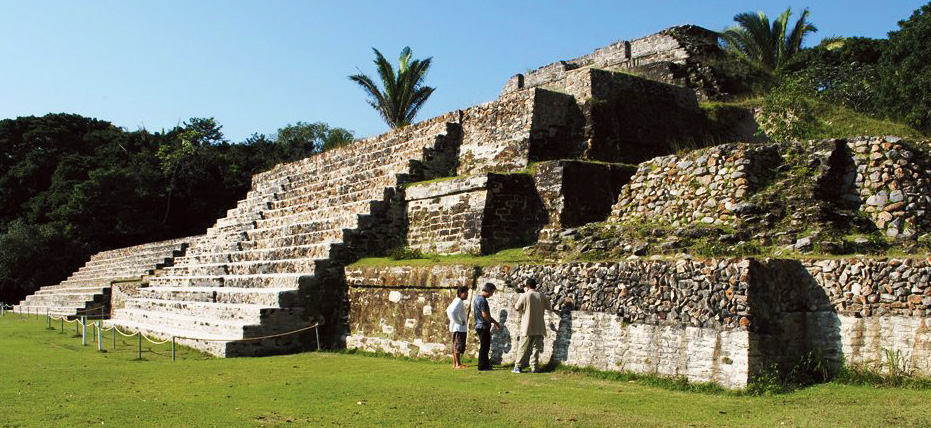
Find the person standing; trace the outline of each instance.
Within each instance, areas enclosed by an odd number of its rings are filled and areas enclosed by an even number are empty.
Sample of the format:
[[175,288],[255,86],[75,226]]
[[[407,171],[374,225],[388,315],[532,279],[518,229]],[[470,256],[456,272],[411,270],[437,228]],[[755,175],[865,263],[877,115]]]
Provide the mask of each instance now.
[[487,299],[493,295],[496,290],[495,284],[487,283],[482,288],[481,293],[473,300],[473,311],[475,322],[475,330],[480,342],[478,369],[480,371],[485,371],[492,370],[489,356],[491,341],[491,329],[493,325],[497,330],[501,328],[500,324],[491,317],[489,305]]
[[464,352],[467,335],[467,314],[464,303],[468,299],[469,288],[461,285],[457,290],[457,296],[447,307],[446,312],[449,319],[449,330],[452,336],[452,346],[453,364],[454,368],[459,369],[466,368],[466,366],[461,364],[461,356]]
[[545,311],[550,309],[550,303],[547,297],[537,290],[537,281],[533,278],[528,278],[525,283],[525,291],[518,299],[514,307],[521,315],[520,333],[521,337],[518,354],[512,373],[520,373],[524,366],[530,365],[531,372],[537,372],[539,367],[539,356],[543,349],[545,330],[545,322],[544,317]]

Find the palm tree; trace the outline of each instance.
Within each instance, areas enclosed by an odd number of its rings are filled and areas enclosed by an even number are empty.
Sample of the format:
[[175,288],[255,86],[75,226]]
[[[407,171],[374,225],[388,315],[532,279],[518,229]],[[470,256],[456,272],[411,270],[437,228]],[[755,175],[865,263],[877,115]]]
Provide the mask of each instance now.
[[410,124],[419,110],[436,88],[423,86],[425,75],[431,64],[432,57],[422,60],[411,60],[412,53],[410,47],[405,47],[401,52],[399,59],[399,67],[396,73],[391,65],[377,49],[373,48],[376,58],[374,62],[384,90],[380,89],[368,75],[361,73],[349,76],[350,80],[360,84],[370,97],[369,104],[378,111],[384,120],[393,128],[399,128]]
[[812,24],[806,21],[809,11],[805,9],[791,31],[787,31],[789,18],[792,14],[791,8],[787,8],[771,25],[769,19],[764,12],[753,13],[747,12],[736,15],[733,20],[739,24],[729,28],[719,35],[724,39],[724,47],[746,61],[759,67],[768,72],[777,74],[790,58],[800,50],[803,38],[809,33],[817,32],[817,28]]

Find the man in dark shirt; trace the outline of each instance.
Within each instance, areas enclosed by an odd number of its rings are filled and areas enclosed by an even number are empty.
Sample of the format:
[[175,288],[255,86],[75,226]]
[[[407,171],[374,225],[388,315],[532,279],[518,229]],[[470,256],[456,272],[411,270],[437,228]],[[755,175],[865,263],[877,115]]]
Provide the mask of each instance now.
[[492,370],[489,356],[491,340],[491,327],[501,328],[500,324],[491,317],[489,305],[487,299],[493,295],[496,289],[495,285],[491,283],[486,283],[482,288],[481,293],[474,299],[473,308],[476,334],[480,341],[478,369],[481,371]]

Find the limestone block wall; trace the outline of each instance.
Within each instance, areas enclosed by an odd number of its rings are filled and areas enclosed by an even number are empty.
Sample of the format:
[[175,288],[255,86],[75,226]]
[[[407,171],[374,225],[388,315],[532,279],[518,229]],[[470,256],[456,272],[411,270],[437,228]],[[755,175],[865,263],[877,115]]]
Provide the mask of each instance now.
[[405,190],[408,203],[407,217],[409,222],[407,241],[409,247],[428,253],[448,254],[459,253],[468,253],[477,254],[481,252],[481,235],[484,210],[488,194],[487,187],[489,175],[478,175],[433,183],[411,185]]
[[543,158],[556,159],[570,156],[581,151],[580,141],[572,142],[572,136],[579,133],[583,125],[577,116],[577,106],[571,96],[540,89],[529,89],[502,96],[499,100],[473,107],[464,111],[462,117],[463,137],[460,149],[457,175],[469,175],[487,172],[512,172],[524,170],[531,160]]
[[493,253],[500,249],[527,245],[535,241],[537,234],[546,222],[546,213],[529,174],[486,174],[431,183],[411,185],[407,190],[409,224],[407,238],[408,246],[429,253],[452,254],[459,253],[482,254]]
[[628,185],[623,188],[614,207],[612,218],[628,220],[639,219],[656,222],[666,222],[676,226],[697,222],[724,225],[732,225],[737,221],[733,211],[748,198],[767,177],[772,166],[778,164],[780,157],[775,145],[728,144],[705,149],[695,150],[683,156],[664,156],[642,163]]
[[[438,356],[447,354],[450,338],[445,308],[456,296],[456,288],[463,285],[474,289],[475,269],[468,266],[400,267],[347,267],[345,271],[350,307],[349,330],[345,340],[347,348],[386,352],[400,355],[417,356]],[[466,303],[468,308],[471,297]]]

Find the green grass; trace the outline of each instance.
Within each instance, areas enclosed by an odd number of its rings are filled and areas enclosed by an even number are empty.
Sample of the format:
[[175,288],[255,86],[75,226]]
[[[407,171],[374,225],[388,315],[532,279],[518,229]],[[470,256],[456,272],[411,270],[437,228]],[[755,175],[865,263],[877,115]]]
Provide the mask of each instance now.
[[467,255],[448,255],[422,254],[421,258],[401,259],[394,259],[387,257],[377,257],[363,258],[350,265],[350,267],[408,266],[458,265],[481,266],[488,266],[504,264],[538,264],[544,262],[541,258],[530,255],[522,248],[515,248],[502,250],[494,254],[483,256]]
[[[895,121],[874,118],[839,105],[832,104],[813,98],[805,98],[811,105],[813,115],[818,123],[814,134],[808,137],[814,139],[845,138],[857,136],[884,136],[891,135],[905,138],[920,139],[925,138],[922,134],[913,128]],[[751,98],[732,103],[702,103],[702,108],[710,114],[719,109],[731,106],[752,109],[761,107],[764,102],[763,98]]]
[[143,361],[134,360],[134,344],[123,345],[124,350],[100,354],[92,347],[84,347],[72,333],[45,330],[45,321],[10,315],[0,318],[0,427],[162,426],[166,427],[211,426],[386,426],[448,427],[453,426],[656,427],[785,427],[928,426],[931,422],[931,392],[926,391],[827,384],[772,397],[673,391],[633,381],[597,379],[584,371],[513,375],[504,368],[487,373],[449,368],[447,363],[414,361],[332,353],[314,353],[262,358],[214,359],[187,352],[176,363],[161,349],[160,354],[146,354]]

